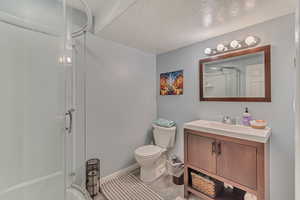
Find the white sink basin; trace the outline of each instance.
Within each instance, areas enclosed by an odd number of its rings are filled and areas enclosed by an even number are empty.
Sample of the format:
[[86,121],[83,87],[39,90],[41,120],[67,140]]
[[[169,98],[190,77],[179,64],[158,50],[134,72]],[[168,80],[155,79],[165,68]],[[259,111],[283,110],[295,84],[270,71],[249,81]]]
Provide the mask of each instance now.
[[252,141],[264,143],[268,143],[267,142],[271,134],[271,128],[259,129],[254,129],[248,126],[236,125],[225,124],[220,122],[212,121],[200,120],[195,121],[189,122],[184,124],[184,128],[192,130],[201,131],[206,133],[210,133],[220,135],[232,137]]

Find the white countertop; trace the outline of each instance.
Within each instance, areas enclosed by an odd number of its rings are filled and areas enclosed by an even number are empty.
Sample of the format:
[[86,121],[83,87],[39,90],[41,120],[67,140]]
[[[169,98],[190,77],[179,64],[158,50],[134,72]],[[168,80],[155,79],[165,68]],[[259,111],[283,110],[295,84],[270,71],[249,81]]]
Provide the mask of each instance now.
[[271,133],[271,128],[267,127],[264,129],[256,129],[246,126],[225,124],[221,122],[213,121],[199,120],[195,120],[197,121],[192,121],[184,124],[184,128],[197,131],[208,133],[236,138],[241,139],[257,142],[263,143],[267,143],[270,137]]

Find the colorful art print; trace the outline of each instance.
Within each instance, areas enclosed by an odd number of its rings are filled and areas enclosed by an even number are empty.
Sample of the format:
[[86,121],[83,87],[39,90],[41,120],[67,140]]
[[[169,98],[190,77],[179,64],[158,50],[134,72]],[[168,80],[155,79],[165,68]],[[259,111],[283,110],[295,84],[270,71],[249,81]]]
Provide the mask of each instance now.
[[184,79],[183,70],[178,71],[170,72],[160,74],[160,95],[164,95],[162,96],[169,95],[182,95],[183,93],[183,85]]

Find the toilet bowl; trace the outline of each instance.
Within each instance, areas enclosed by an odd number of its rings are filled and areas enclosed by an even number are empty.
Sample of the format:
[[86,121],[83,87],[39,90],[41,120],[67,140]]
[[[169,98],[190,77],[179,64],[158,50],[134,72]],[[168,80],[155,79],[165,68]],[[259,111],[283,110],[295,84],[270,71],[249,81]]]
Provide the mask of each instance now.
[[140,179],[144,182],[151,182],[155,180],[161,176],[165,172],[166,168],[166,158],[167,150],[174,146],[176,127],[166,128],[153,125],[153,129],[154,141],[156,145],[145,145],[138,148],[134,151],[135,158],[137,162],[141,167],[140,174]]
[[136,160],[141,167],[140,179],[144,182],[151,182],[158,178],[159,177],[165,172],[166,156],[165,154],[166,150],[158,146],[152,145],[145,145],[135,150],[135,156]]
[[66,194],[66,199],[69,200],[92,200],[92,199],[89,195],[87,191],[85,190],[86,189],[77,185],[72,184],[68,189],[67,187]]

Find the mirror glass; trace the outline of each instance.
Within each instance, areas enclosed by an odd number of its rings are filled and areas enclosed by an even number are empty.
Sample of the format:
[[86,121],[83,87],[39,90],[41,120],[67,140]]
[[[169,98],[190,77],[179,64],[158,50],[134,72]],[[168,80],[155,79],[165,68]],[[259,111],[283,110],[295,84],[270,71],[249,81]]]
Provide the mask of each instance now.
[[204,83],[203,88],[204,96],[205,98],[216,97],[265,97],[265,78],[264,55],[263,51],[258,53],[245,55],[221,60],[207,63],[204,64],[203,83]]

